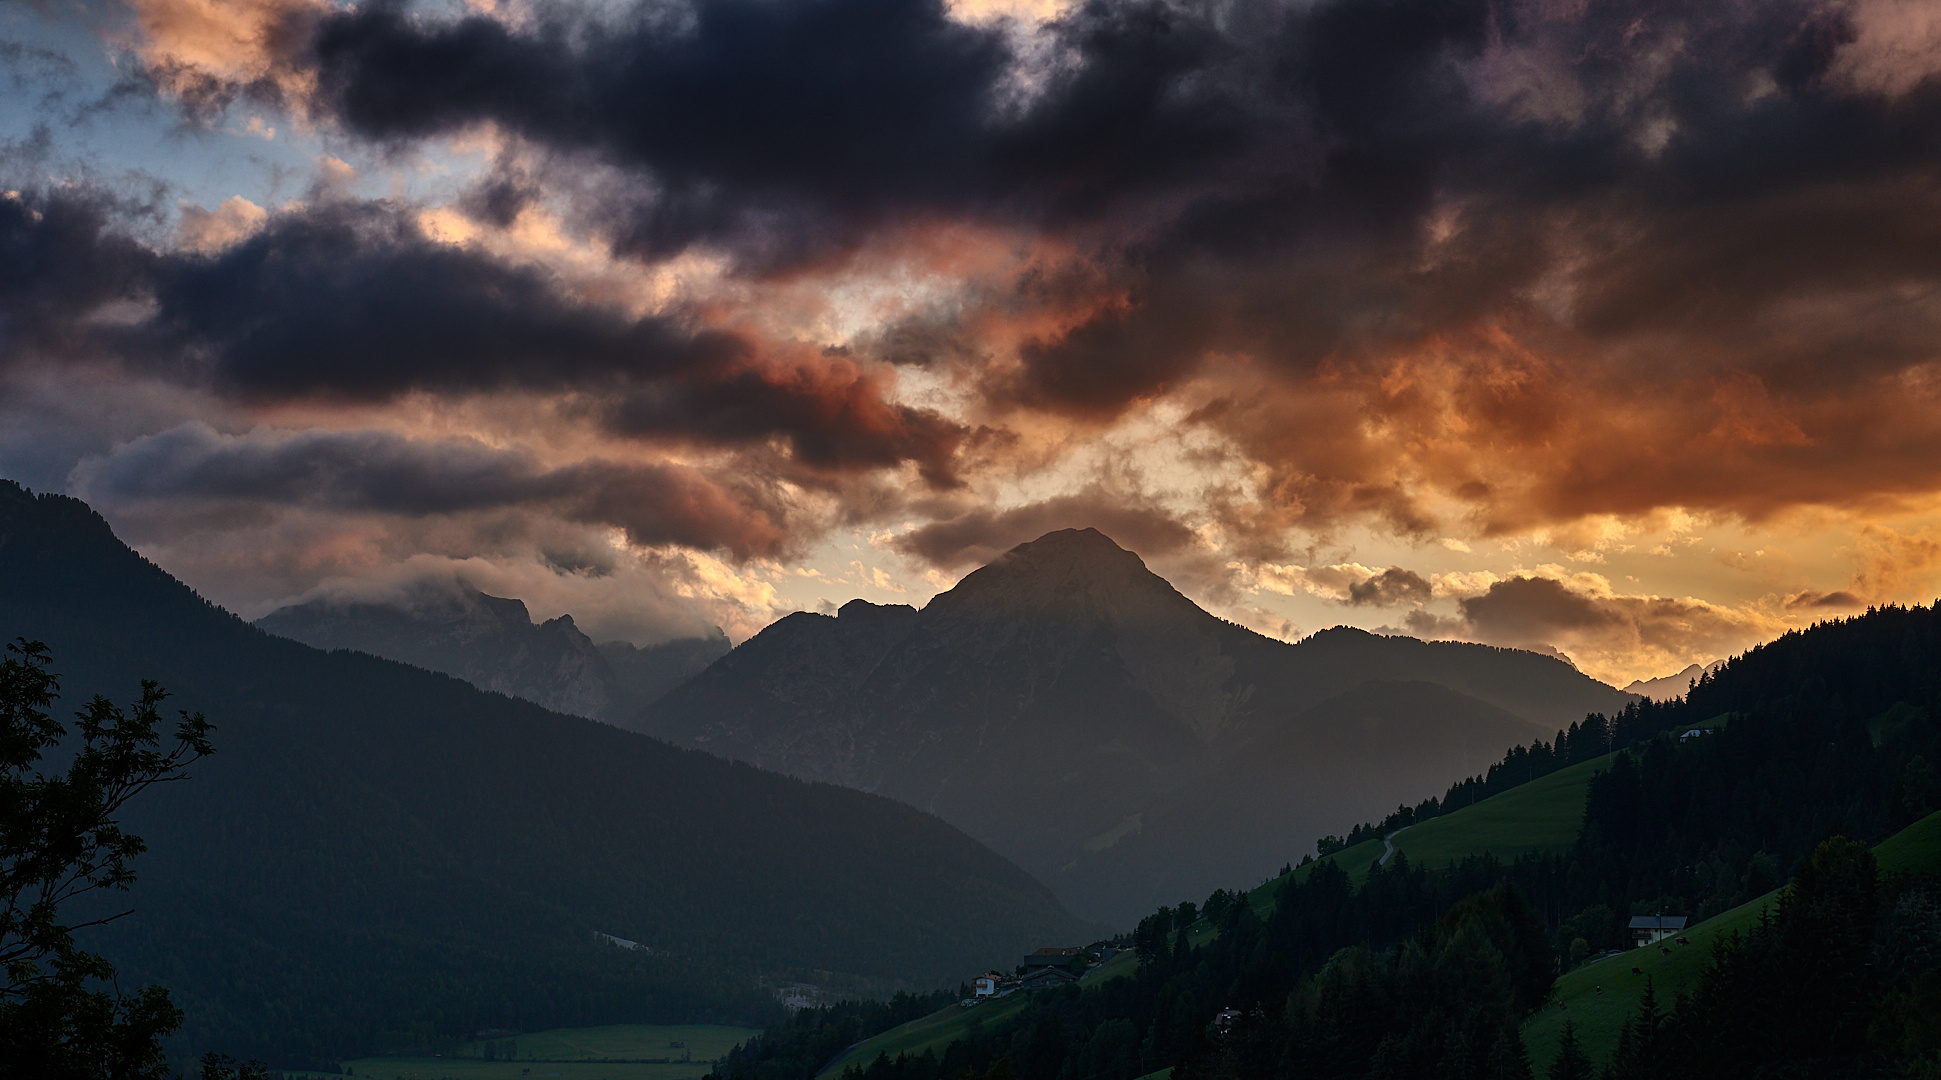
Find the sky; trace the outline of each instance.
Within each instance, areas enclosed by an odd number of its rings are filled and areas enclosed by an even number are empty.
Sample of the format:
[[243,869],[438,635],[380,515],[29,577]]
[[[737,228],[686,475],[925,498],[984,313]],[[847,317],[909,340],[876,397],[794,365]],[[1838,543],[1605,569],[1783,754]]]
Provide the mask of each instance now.
[[246,618],[315,596],[384,599],[457,585],[525,599],[537,618],[570,612],[592,636],[647,643],[722,627],[737,641],[792,610],[831,610],[850,599],[919,604],[1007,548],[1057,528],[1096,526],[1215,614],[1289,641],[1334,625],[1547,650],[1618,686],[1734,654],[1795,627],[1941,593],[1941,9],[1927,0],[1677,3],[1643,0],[674,0],[532,3],[527,0],[32,0],[0,5],[0,477],[86,499],[143,555]]

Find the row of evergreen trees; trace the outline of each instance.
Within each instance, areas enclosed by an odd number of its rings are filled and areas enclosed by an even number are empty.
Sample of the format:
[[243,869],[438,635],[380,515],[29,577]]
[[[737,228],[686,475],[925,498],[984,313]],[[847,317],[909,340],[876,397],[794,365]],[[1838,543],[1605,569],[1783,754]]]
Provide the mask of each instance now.
[[1381,820],[1355,825],[1345,837],[1330,835],[1317,840],[1317,854],[1322,858],[1368,840],[1380,839],[1396,831],[1470,805],[1568,767],[1612,753],[1616,747],[1634,745],[1686,720],[1687,710],[1642,699],[1627,706],[1614,717],[1593,714],[1558,731],[1553,741],[1534,740],[1527,746],[1513,746],[1500,762],[1492,764],[1483,774],[1454,782],[1441,798],[1432,796],[1412,806],[1402,805]]

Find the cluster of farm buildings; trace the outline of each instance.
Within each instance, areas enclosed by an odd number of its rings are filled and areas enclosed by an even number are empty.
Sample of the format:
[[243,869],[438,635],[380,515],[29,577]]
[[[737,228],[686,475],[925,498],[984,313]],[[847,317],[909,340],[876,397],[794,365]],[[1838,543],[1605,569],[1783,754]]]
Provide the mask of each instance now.
[[1025,956],[1021,964],[1010,975],[991,971],[972,980],[973,994],[965,1003],[972,1004],[981,999],[1006,995],[1017,991],[1057,987],[1079,980],[1087,969],[1110,959],[1127,946],[1123,941],[1105,940],[1087,946],[1051,947],[1041,948]]

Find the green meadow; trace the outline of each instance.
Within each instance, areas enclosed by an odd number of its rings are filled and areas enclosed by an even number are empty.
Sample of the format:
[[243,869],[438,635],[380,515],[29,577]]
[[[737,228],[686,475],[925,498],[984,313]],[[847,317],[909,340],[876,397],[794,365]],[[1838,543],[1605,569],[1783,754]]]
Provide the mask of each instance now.
[[1627,950],[1584,965],[1560,977],[1552,990],[1551,1004],[1523,1023],[1522,1034],[1532,1062],[1539,1075],[1555,1059],[1566,1020],[1572,1024],[1582,1047],[1594,1062],[1607,1061],[1615,1048],[1619,1030],[1626,1018],[1635,1015],[1648,979],[1663,1005],[1668,1008],[1679,989],[1693,986],[1711,954],[1713,942],[1756,925],[1761,912],[1777,895],[1773,892],[1689,928],[1684,936],[1691,944],[1682,946],[1671,943]]
[[1581,828],[1584,805],[1592,776],[1608,767],[1607,758],[1579,763],[1468,806],[1407,828],[1393,837],[1394,848],[1415,865],[1444,866],[1474,854],[1490,854],[1507,861],[1528,853],[1556,853],[1571,849]]
[[[1776,891],[1689,928],[1684,936],[1690,945],[1670,944],[1634,949],[1584,965],[1559,978],[1551,996],[1552,1003],[1525,1022],[1522,1032],[1531,1060],[1539,1073],[1555,1058],[1565,1022],[1571,1022],[1582,1045],[1593,1061],[1609,1060],[1624,1020],[1636,1014],[1648,978],[1661,1003],[1668,1007],[1679,989],[1695,985],[1716,941],[1756,926],[1761,911],[1778,897]],[[1896,834],[1874,848],[1883,872],[1941,870],[1941,814],[1936,812]]]
[[[1491,854],[1506,860],[1528,853],[1554,853],[1570,849],[1580,829],[1584,802],[1592,776],[1609,766],[1606,758],[1578,764],[1404,830],[1393,836],[1394,849],[1415,865],[1446,866],[1470,855]],[[1294,879],[1303,881],[1320,862],[1333,862],[1347,872],[1352,881],[1361,882],[1387,849],[1382,839],[1361,842],[1326,858],[1294,869]],[[1247,898],[1257,912],[1264,913],[1272,904],[1283,875],[1252,889]]]
[[863,1042],[836,1058],[820,1075],[832,1075],[851,1064],[867,1064],[881,1054],[894,1058],[902,1054],[921,1056],[927,1049],[941,1054],[948,1045],[979,1027],[1001,1021],[1021,1011],[1031,996],[1029,991],[983,1001],[970,1007],[954,1004],[929,1015],[906,1023]]
[[[1021,992],[985,1001],[969,1008],[954,1004],[927,1016],[909,1022],[858,1044],[833,1061],[822,1075],[832,1075],[851,1064],[867,1064],[881,1054],[894,1058],[901,1054],[919,1056],[927,1050],[941,1054],[948,1045],[978,1026],[1003,1020],[1021,1010],[1032,992]],[[1138,955],[1127,949],[1088,972],[1081,985],[1090,986],[1131,975],[1139,969]],[[1202,924],[1189,933],[1189,941],[1200,945],[1217,933],[1209,926]]]
[[551,1030],[465,1044],[446,1055],[430,1057],[373,1057],[346,1062],[351,1075],[387,1080],[692,1080],[707,1073],[712,1063],[733,1047],[759,1033],[756,1029],[716,1025],[615,1025],[601,1027]]

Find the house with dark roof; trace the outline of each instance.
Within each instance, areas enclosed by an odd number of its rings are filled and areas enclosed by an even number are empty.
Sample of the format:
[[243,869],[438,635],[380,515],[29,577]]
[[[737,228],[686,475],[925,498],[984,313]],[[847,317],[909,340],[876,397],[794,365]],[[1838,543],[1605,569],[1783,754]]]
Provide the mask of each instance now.
[[1029,972],[1017,981],[1016,989],[1025,990],[1057,987],[1076,981],[1078,977],[1062,967],[1053,967],[1048,966],[1037,968]]
[[1036,968],[1047,967],[1065,968],[1084,953],[1081,947],[1054,947],[1039,949],[1023,958],[1023,965],[1027,974]]
[[1629,928],[1636,947],[1644,947],[1684,933],[1688,918],[1682,915],[1641,915],[1631,917]]

